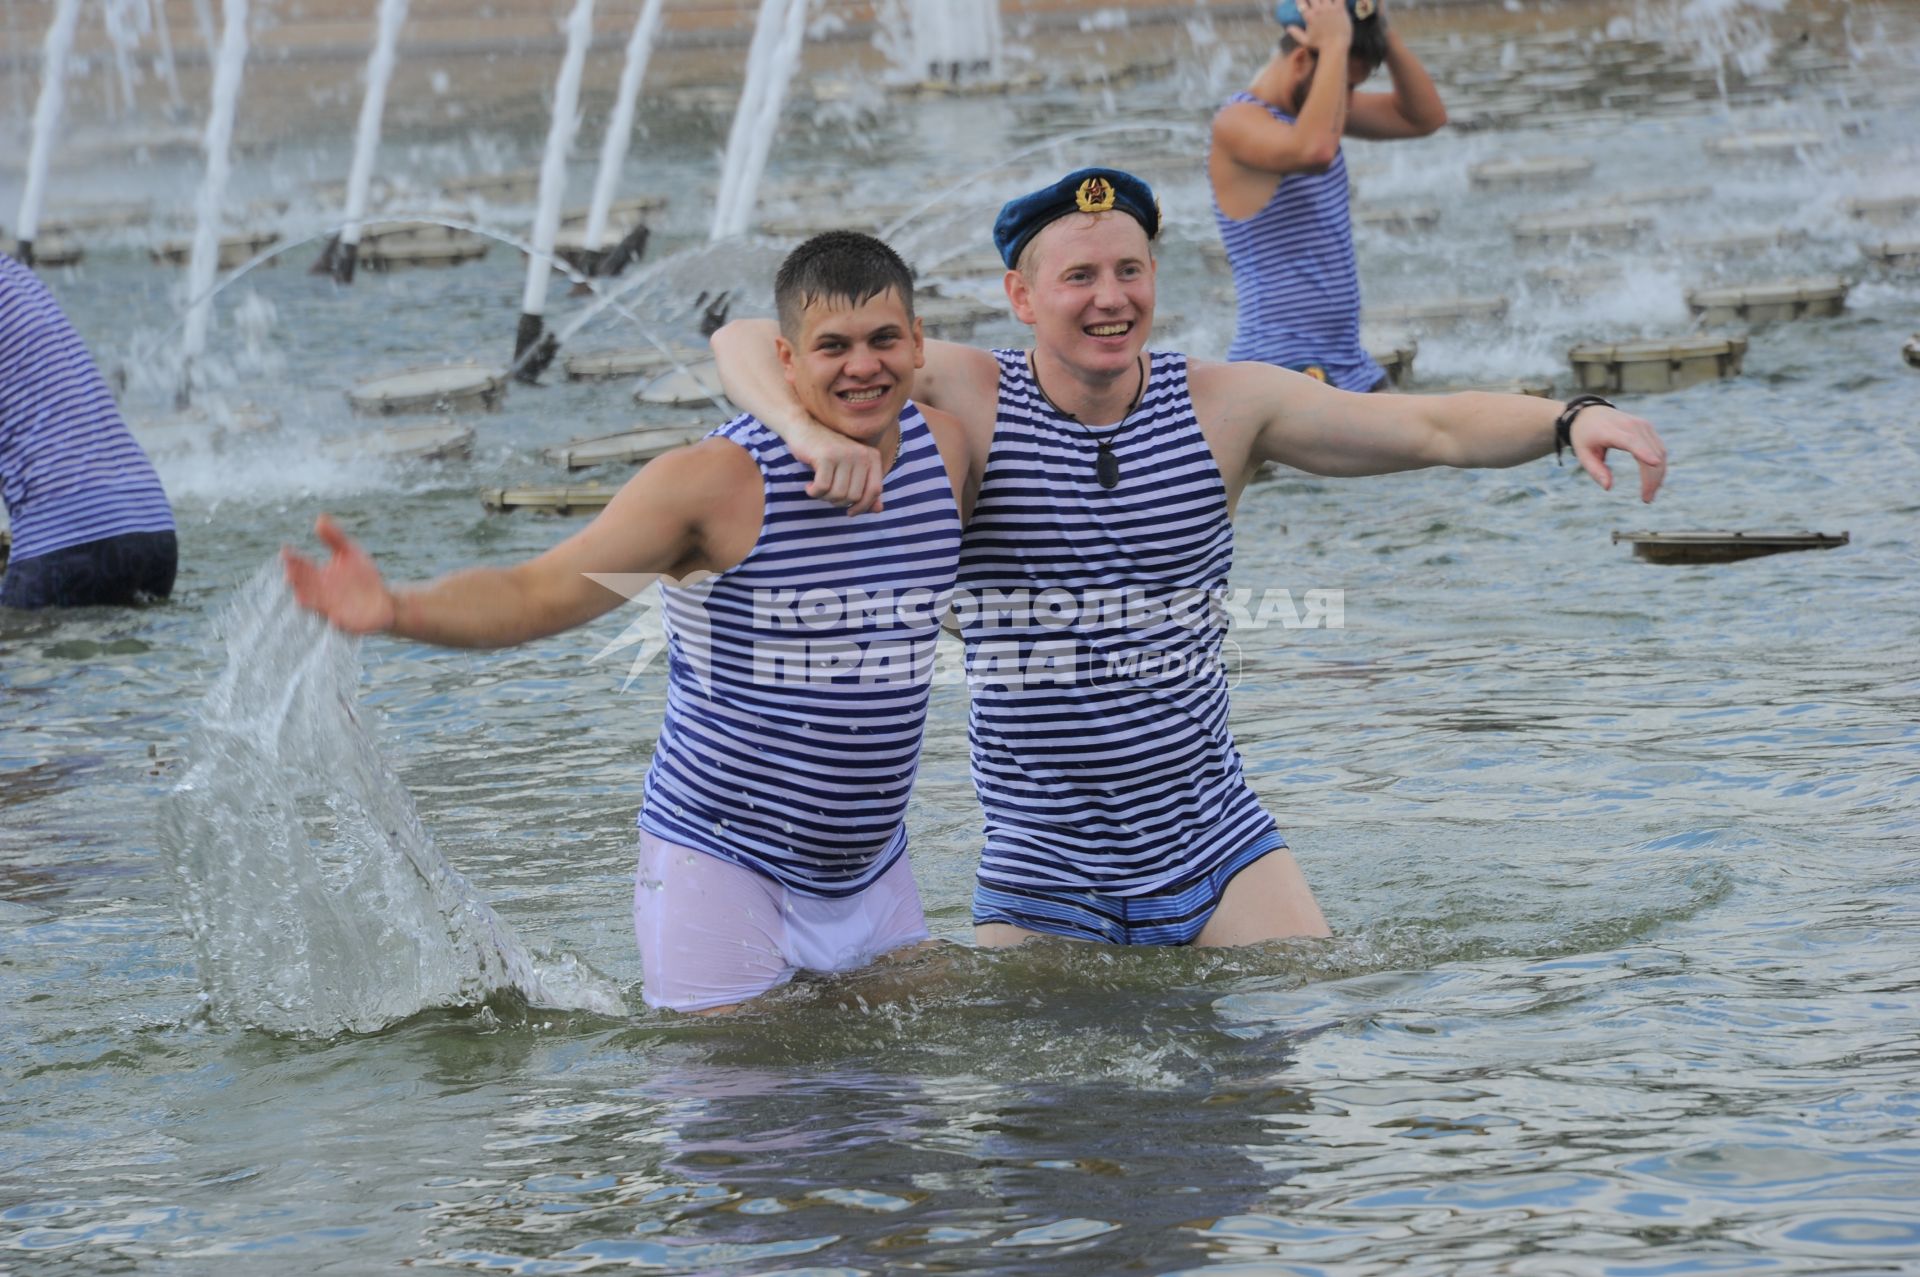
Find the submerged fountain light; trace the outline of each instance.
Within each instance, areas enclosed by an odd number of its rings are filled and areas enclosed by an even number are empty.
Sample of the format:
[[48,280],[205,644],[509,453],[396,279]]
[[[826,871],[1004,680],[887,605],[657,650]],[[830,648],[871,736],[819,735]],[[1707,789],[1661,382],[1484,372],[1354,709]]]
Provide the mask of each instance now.
[[703,424],[697,426],[675,425],[642,426],[633,430],[569,440],[565,445],[547,450],[546,455],[552,462],[569,470],[583,469],[605,464],[643,464],[673,449],[693,443],[705,435],[707,427]]
[[1676,390],[1709,381],[1739,376],[1749,343],[1744,336],[1701,335],[1676,338],[1654,338],[1614,343],[1582,343],[1568,352],[1578,387],[1583,392],[1612,393],[1650,393]]
[[1686,301],[1693,314],[1708,328],[1734,323],[1759,324],[1838,315],[1844,310],[1850,284],[1843,278],[1833,277],[1791,280],[1737,287],[1697,289],[1687,291]]

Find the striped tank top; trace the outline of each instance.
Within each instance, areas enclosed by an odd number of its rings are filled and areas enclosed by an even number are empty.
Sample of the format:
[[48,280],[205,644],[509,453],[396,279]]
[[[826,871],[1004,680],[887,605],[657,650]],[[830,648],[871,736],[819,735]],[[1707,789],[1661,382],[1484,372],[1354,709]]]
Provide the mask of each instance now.
[[14,560],[24,560],[124,533],[173,531],[175,525],[170,507],[152,463],[130,433],[107,386],[80,337],[41,280],[13,258],[0,253],[0,491],[10,519]]
[[966,644],[972,769],[987,826],[979,878],[990,885],[1140,894],[1192,877],[1259,842],[1285,845],[1244,780],[1242,762],[1228,727],[1228,683],[1222,662],[1226,623],[1217,604],[1225,592],[1234,548],[1225,485],[1193,413],[1184,355],[1155,353],[1141,403],[1113,440],[1121,477],[1112,490],[1099,486],[1090,431],[1053,409],[1036,387],[1024,352],[1001,350],[997,425],[987,467],[962,548],[956,604]]
[[[1215,198],[1213,209],[1234,279],[1238,302],[1237,332],[1228,354],[1229,360],[1251,360],[1298,368],[1319,366],[1330,383],[1347,390],[1369,391],[1386,373],[1365,351],[1360,340],[1360,291],[1349,209],[1349,188],[1343,150],[1337,150],[1333,163],[1324,174],[1296,173],[1285,175],[1265,209],[1242,221],[1226,217]],[[1233,96],[1227,104],[1250,103],[1264,107],[1275,119],[1292,125],[1294,117],[1244,91]]]
[[919,760],[939,623],[951,601],[960,543],[959,516],[947,471],[926,420],[911,402],[902,413],[899,452],[885,482],[885,510],[856,519],[804,492],[813,475],[767,427],[745,415],[712,432],[745,448],[763,472],[765,503],[761,534],[743,562],[694,586],[661,587],[669,652],[668,705],[646,779],[639,825],[654,836],[743,865],[801,894],[828,898],[854,895],[888,870],[906,847],[904,812]]

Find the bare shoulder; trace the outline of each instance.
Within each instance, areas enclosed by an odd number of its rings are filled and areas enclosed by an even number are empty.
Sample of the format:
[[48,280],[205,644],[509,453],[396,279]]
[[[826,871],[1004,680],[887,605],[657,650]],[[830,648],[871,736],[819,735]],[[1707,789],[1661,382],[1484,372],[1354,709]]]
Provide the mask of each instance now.
[[718,436],[711,436],[665,452],[649,461],[626,483],[628,488],[641,485],[659,488],[690,488],[705,492],[727,488],[758,475],[758,465],[747,450],[733,440]]
[[1258,403],[1284,385],[1286,377],[1299,375],[1267,364],[1244,361],[1234,362],[1194,359],[1189,362],[1188,383],[1197,413],[1203,421],[1237,418],[1245,413],[1249,405]]
[[648,461],[621,489],[609,506],[609,513],[645,511],[650,518],[665,513],[676,515],[695,525],[710,525],[750,514],[757,524],[763,497],[763,485],[755,459],[740,445],[723,437],[711,437],[668,451]]

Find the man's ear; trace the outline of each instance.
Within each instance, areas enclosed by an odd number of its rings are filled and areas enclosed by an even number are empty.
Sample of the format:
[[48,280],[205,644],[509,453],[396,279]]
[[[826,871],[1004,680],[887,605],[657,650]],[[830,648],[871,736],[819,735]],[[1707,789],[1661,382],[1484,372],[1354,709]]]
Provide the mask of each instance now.
[[1032,303],[1032,288],[1024,273],[1018,270],[1010,270],[1004,278],[1004,287],[1015,316],[1020,322],[1030,327],[1035,324],[1036,318]]
[[784,335],[777,335],[775,341],[776,352],[787,381],[791,384],[795,383],[796,375],[795,361],[796,353],[792,345]]
[[916,315],[913,320],[911,333],[914,351],[914,369],[921,369],[925,367],[925,339],[923,319]]

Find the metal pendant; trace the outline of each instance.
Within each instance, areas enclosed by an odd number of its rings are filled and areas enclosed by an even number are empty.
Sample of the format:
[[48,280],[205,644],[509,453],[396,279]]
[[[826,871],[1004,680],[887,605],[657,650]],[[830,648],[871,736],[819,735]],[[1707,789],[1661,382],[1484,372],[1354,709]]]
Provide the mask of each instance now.
[[1108,444],[1103,442],[1098,445],[1096,470],[1098,481],[1103,489],[1114,489],[1120,481],[1120,469],[1117,457]]

